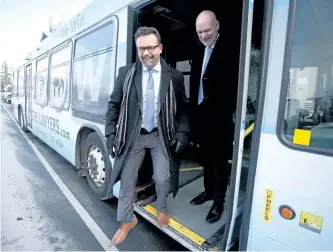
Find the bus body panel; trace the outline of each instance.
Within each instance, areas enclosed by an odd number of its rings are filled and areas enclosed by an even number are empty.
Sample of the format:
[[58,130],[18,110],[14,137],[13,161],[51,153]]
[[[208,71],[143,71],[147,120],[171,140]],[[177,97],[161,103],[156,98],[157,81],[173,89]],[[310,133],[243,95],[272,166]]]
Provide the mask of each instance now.
[[252,233],[250,229],[249,236],[250,238],[251,236],[250,242],[251,240],[250,248],[247,250],[252,251],[267,251],[269,247],[271,251],[293,251],[292,249],[263,235],[259,233],[253,232]]
[[[329,250],[333,248],[333,219],[331,215],[333,208],[333,188],[332,184],[333,170],[333,157],[290,148],[277,137],[278,118],[280,103],[285,101],[280,99],[280,94],[283,83],[283,72],[289,5],[289,1],[283,0],[275,1],[272,29],[269,61],[263,120],[261,127],[260,143],[259,147],[252,206],[248,250]],[[285,206],[289,207],[296,215],[291,219],[284,219],[279,211]]]
[[[333,248],[333,242],[332,238],[333,230],[333,220],[331,214],[333,210],[332,191],[333,164],[332,157],[324,156],[318,158],[318,154],[309,153],[291,150],[283,145],[279,140],[276,135],[270,134],[261,134],[260,152],[258,159],[258,165],[252,212],[251,227],[253,234],[252,239],[256,240],[254,234],[260,234],[271,239],[273,247],[266,245],[266,250],[274,250],[274,243],[281,243],[286,246],[296,250],[328,250]],[[322,219],[321,227],[313,226],[314,230],[320,231],[320,233],[302,227],[303,217],[315,215]],[[295,212],[295,217],[291,220],[287,220],[282,217],[279,212],[279,208],[284,205],[289,205]],[[268,208],[265,194],[267,190],[273,192]],[[265,221],[266,215],[269,220]],[[250,249],[257,249],[255,246]]]

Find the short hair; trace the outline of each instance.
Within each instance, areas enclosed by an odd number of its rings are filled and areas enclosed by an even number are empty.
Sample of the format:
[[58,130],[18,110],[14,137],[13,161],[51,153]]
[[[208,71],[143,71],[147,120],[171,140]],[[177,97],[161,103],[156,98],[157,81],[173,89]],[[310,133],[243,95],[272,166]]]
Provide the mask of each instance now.
[[139,27],[136,32],[134,36],[135,38],[135,40],[136,42],[139,37],[148,35],[152,34],[156,36],[158,43],[159,45],[161,42],[161,37],[159,32],[156,28],[152,27],[148,27],[144,26],[145,27]]

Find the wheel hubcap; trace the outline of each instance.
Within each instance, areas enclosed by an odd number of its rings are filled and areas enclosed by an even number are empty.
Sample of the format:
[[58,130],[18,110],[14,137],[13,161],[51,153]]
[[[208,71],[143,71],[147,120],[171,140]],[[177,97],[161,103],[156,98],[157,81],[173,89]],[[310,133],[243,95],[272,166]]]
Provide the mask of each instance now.
[[103,185],[105,181],[105,169],[104,158],[99,148],[95,146],[92,146],[90,150],[88,156],[88,166],[87,166],[89,173],[89,175],[91,178],[95,183],[99,187]]

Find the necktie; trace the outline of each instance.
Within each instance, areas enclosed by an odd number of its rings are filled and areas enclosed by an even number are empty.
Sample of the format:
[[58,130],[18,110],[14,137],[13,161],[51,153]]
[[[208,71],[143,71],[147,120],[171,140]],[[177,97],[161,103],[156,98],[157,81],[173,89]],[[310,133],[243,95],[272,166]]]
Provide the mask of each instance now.
[[151,131],[154,127],[154,83],[152,75],[152,71],[153,73],[154,69],[148,69],[149,77],[147,82],[146,93],[145,111],[144,122],[145,127],[148,132],[152,132]]
[[203,66],[202,76],[201,75],[200,82],[198,98],[198,104],[200,104],[202,102],[203,98],[203,87],[202,78],[203,74],[204,74],[208,63],[213,49],[212,47],[207,47],[207,56]]

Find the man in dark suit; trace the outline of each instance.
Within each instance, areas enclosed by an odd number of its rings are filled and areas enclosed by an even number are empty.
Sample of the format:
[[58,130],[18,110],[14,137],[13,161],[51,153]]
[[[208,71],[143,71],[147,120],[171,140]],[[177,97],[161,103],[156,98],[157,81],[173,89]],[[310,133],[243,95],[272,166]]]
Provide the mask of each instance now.
[[201,43],[199,47],[195,49],[195,54],[192,60],[190,82],[190,98],[191,124],[193,127],[193,138],[198,143],[202,156],[202,162],[204,173],[204,186],[205,190],[192,200],[190,204],[199,205],[209,200],[213,200],[213,204],[206,218],[207,223],[213,223],[219,220],[223,212],[224,199],[226,193],[231,166],[227,163],[232,157],[234,129],[233,116],[236,109],[237,91],[238,53],[234,53],[235,46],[232,45],[228,38],[221,37],[219,33],[219,22],[213,12],[209,11],[203,11],[198,16],[196,22],[196,31]]
[[170,190],[170,178],[174,198],[178,190],[179,172],[179,161],[176,154],[186,148],[188,143],[189,125],[189,120],[186,108],[186,99],[183,74],[171,67],[160,57],[163,48],[159,32],[154,27],[140,27],[134,35],[140,61],[120,68],[108,106],[105,131],[107,147],[111,156],[116,158],[110,180],[113,184],[120,176],[121,184],[118,206],[117,218],[122,224],[111,241],[115,245],[121,243],[126,237],[128,233],[136,224],[137,220],[133,212],[133,201],[138,174],[147,150],[150,151],[154,173],[153,178],[155,182],[157,197],[156,204],[158,212],[158,223],[162,226],[167,226],[169,222],[166,200]]

